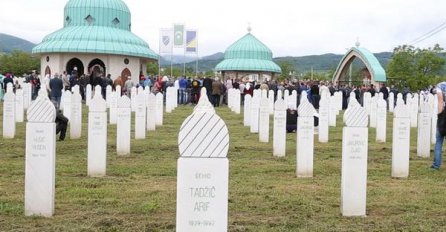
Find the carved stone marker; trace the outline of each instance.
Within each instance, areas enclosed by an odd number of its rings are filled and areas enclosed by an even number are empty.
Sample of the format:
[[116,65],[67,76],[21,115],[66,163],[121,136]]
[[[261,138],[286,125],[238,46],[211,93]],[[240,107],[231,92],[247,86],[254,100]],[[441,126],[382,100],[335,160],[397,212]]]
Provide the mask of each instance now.
[[431,114],[430,107],[427,102],[423,101],[421,105],[420,106],[420,112],[418,116],[418,120],[417,149],[417,155],[421,157],[428,157],[430,156],[431,138],[430,140],[431,132]]
[[336,127],[336,116],[338,111],[337,108],[337,104],[336,97],[334,96],[330,96],[329,101],[329,126]]
[[297,159],[297,177],[312,177],[313,175],[314,144],[314,116],[316,112],[312,104],[308,101],[306,92],[302,92],[301,97],[301,101],[298,108],[297,138],[297,147],[296,151]]
[[286,105],[284,100],[280,98],[279,97],[275,104],[274,116],[273,137],[273,154],[274,156],[283,157],[286,155]]
[[[94,177],[106,176],[107,144],[107,121],[106,102],[100,94],[95,94],[89,105],[88,122],[88,175]],[[119,140],[119,134],[118,137]]]
[[117,130],[116,134],[117,136],[117,147],[116,145],[118,155],[126,155],[130,154],[130,149],[131,135],[130,137],[131,129],[131,101],[125,94],[118,99],[117,118]]
[[269,143],[269,122],[270,121],[269,116],[269,102],[267,97],[263,96],[262,97],[260,101],[259,120],[259,142]]
[[147,131],[155,131],[156,129],[156,118],[157,116],[156,97],[154,94],[150,93],[148,98],[147,105]]
[[251,95],[247,94],[244,98],[244,126],[250,127],[251,115],[251,99],[252,99]]
[[50,217],[54,214],[55,192],[55,173],[56,151],[56,123],[55,125],[56,111],[54,105],[47,99],[43,98],[39,98],[31,104],[27,111],[26,138],[25,185],[25,216],[32,216],[34,215],[39,216]]
[[146,137],[146,107],[145,96],[143,92],[142,91],[136,95],[135,98],[135,139],[145,139]]
[[394,109],[393,130],[392,151],[392,177],[401,178],[407,178],[409,174],[410,136],[410,119],[409,108],[405,105],[403,101],[397,101],[397,105]]
[[395,97],[393,92],[390,92],[389,95],[388,99],[389,107],[388,105],[389,111],[390,112],[394,112],[395,102]]
[[370,122],[369,126],[372,128],[376,128],[377,118],[377,106],[378,98],[379,97],[375,96],[371,98],[370,103]]
[[344,115],[344,120],[347,126],[343,128],[342,151],[342,161],[341,184],[341,212],[343,216],[366,216],[366,200],[367,178],[367,165],[368,143],[367,113],[366,110],[358,105],[356,105],[347,109]]
[[319,106],[319,121],[318,130],[319,142],[323,143],[327,143],[329,138],[329,102],[328,97],[324,96],[320,99]]
[[87,84],[86,87],[86,103],[87,107],[89,105],[92,98],[92,86],[89,84]]
[[109,96],[109,105],[110,103],[109,110],[109,116],[110,124],[114,125],[115,124],[117,123],[117,114],[118,102],[118,98],[120,97],[118,92],[112,92]]
[[382,97],[382,93],[379,93],[378,102],[377,101],[376,126],[376,142],[383,143],[387,142],[386,141],[387,120],[387,106],[386,102]]
[[13,92],[13,90],[12,86],[9,82],[7,87],[8,89],[7,91],[3,97],[4,102],[3,103],[3,138],[7,139],[9,138],[13,138],[15,137],[16,129],[16,124],[15,113],[16,115],[15,106],[15,95]]
[[24,122],[24,101],[23,90],[21,89],[17,89],[15,95],[15,121],[18,122]]
[[253,133],[258,133],[259,131],[259,122],[260,104],[260,97],[255,95],[253,96],[251,103],[251,111],[250,128],[250,132]]
[[412,98],[409,98],[409,96],[407,96],[407,99],[410,99],[410,107],[411,123],[411,127],[417,127],[418,119],[418,105],[419,101],[418,94],[414,94]]
[[82,98],[78,91],[74,91],[74,92],[71,99],[72,100],[71,105],[71,112],[70,131],[70,139],[79,139],[81,138],[82,130]]
[[207,98],[206,93],[202,89],[202,94],[198,104],[193,113],[183,123],[180,130],[178,138],[180,157],[178,160],[177,195],[176,231],[180,232],[185,231],[228,231],[228,194],[229,162],[227,156],[229,145],[229,137],[227,128],[224,122],[215,112]]
[[156,119],[156,126],[162,126],[163,124],[163,95],[162,93],[158,93],[157,95],[156,93],[156,114],[157,112]]

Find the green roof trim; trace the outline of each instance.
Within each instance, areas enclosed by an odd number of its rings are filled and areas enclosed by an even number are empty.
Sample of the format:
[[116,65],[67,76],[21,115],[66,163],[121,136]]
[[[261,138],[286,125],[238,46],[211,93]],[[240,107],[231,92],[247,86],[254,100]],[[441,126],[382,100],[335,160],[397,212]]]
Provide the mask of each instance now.
[[343,69],[347,68],[347,64],[352,61],[352,58],[357,57],[363,61],[367,68],[369,70],[374,81],[379,82],[386,82],[386,73],[384,69],[381,65],[376,57],[371,52],[364,48],[360,47],[352,47],[344,56],[341,60],[338,66],[334,75],[333,80],[336,81],[338,80]]
[[89,53],[110,54],[139,57],[157,60],[159,56],[152,50],[146,42],[131,32],[131,16],[128,6],[121,0],[71,0],[65,5],[64,14],[64,28],[46,36],[40,44],[33,48],[32,53]]
[[218,71],[261,71],[266,72],[281,73],[281,68],[277,64],[273,62],[272,57],[272,53],[269,48],[250,33],[249,33],[234,43],[226,49],[224,59],[214,68]]

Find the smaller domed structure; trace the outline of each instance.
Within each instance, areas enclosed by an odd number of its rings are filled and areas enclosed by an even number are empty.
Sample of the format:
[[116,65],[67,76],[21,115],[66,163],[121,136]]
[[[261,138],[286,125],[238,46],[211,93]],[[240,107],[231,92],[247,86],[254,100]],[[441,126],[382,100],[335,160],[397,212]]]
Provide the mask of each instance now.
[[251,75],[257,76],[258,80],[261,80],[273,78],[275,73],[281,73],[281,69],[272,59],[272,53],[270,49],[249,32],[244,36],[226,49],[223,61],[218,64],[215,69],[222,72],[223,76],[226,78],[231,78],[242,79]]

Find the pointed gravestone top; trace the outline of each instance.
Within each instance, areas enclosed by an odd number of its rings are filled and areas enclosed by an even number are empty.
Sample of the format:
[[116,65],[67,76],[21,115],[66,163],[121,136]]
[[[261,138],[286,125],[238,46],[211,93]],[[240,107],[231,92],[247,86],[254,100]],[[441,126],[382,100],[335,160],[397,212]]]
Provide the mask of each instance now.
[[366,110],[358,104],[346,110],[344,116],[344,120],[347,126],[350,127],[366,127],[368,123],[368,116]]
[[102,90],[100,85],[96,85],[94,91],[95,89],[95,94],[101,94],[101,92]]
[[41,87],[38,93],[38,98],[43,98],[48,99],[48,94],[46,88],[47,87]]
[[194,113],[210,113],[215,114],[215,110],[213,106],[209,101],[208,97],[207,96],[206,88],[203,87],[201,90],[200,98],[198,103],[195,107],[194,109]]
[[12,83],[8,83],[7,86],[7,91],[5,92],[11,92],[12,94],[13,90],[13,84]]
[[380,92],[379,94],[378,92],[378,97],[379,99],[383,99],[384,96],[382,92]]
[[180,129],[178,140],[180,155],[182,157],[218,158],[225,158],[227,155],[229,147],[229,137],[228,130],[223,120],[216,114],[212,106],[207,99],[205,88],[202,88],[202,94],[199,103],[194,111],[183,123]]
[[27,111],[27,118],[28,122],[47,123],[55,122],[56,115],[56,111],[55,107],[52,102],[45,98],[37,98],[30,106]]
[[312,104],[308,101],[306,92],[302,92],[301,102],[298,108],[298,116],[301,117],[311,117],[315,115],[316,113],[316,111]]
[[348,108],[353,107],[357,105],[359,105],[358,101],[357,101],[355,92],[352,91],[350,94],[348,106]]
[[142,93],[144,90],[142,86],[139,86],[138,89],[138,93]]
[[106,111],[106,101],[103,99],[101,94],[95,94],[91,101],[90,100],[89,111],[94,112],[102,112]]
[[387,103],[386,102],[383,98],[379,97],[377,105],[378,103],[378,108],[383,108],[387,107]]
[[287,108],[287,106],[285,102],[282,98],[278,98],[275,103],[274,109],[278,111],[285,111]]
[[130,98],[125,95],[124,95],[119,98],[118,99],[118,108],[131,108],[131,102]]

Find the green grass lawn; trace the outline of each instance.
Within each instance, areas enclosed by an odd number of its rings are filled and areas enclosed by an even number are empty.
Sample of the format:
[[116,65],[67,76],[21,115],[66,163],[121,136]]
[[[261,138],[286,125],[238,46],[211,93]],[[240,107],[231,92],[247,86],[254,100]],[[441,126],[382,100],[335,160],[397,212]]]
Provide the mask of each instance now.
[[[236,115],[224,107],[216,110],[227,124],[230,134],[230,145],[228,157],[230,162],[229,197],[229,231],[446,231],[446,168],[436,171],[429,169],[432,159],[416,157],[416,129],[411,130],[411,148],[410,175],[408,179],[391,179],[391,135],[392,116],[388,114],[387,142],[383,144],[375,143],[375,129],[369,129],[367,208],[367,217],[351,218],[342,217],[340,213],[340,202],[342,117],[338,117],[338,127],[330,129],[330,141],[325,144],[318,143],[315,136],[314,178],[296,178],[296,134],[287,134],[287,156],[283,158],[272,157],[272,137],[269,143],[258,143],[258,134],[249,134],[249,128],[243,126],[243,114]],[[18,123],[16,138],[11,140],[0,138],[0,231],[174,231],[176,212],[176,164],[178,157],[177,137],[181,123],[193,111],[191,106],[181,106],[170,114],[165,114],[164,125],[148,135],[147,140],[131,140],[131,155],[127,157],[116,157],[116,126],[108,126],[108,143],[107,176],[103,178],[87,178],[87,111],[85,107],[81,140],[70,140],[68,133],[66,141],[57,142],[55,215],[51,218],[33,217],[24,217],[25,123]],[[4,111],[0,105],[0,115]],[[3,126],[0,122],[0,132]]]

